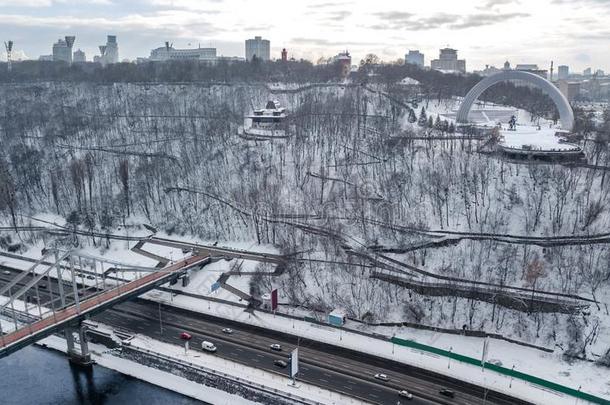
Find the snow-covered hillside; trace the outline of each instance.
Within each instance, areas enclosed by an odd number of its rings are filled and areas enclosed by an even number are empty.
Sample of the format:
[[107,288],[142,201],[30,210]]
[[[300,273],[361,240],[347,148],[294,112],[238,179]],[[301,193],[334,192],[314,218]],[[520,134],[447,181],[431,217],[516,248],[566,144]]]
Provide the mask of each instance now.
[[[603,237],[610,224],[608,170],[506,161],[494,155],[477,153],[481,141],[451,137],[442,129],[423,129],[408,117],[427,108],[429,117],[449,118],[456,101],[413,100],[400,94],[389,94],[362,86],[311,86],[300,92],[296,86],[232,85],[73,84],[45,83],[0,86],[1,186],[16,192],[0,202],[5,227],[27,225],[31,214],[55,213],[82,230],[115,229],[129,223],[146,223],[173,235],[187,234],[204,240],[237,241],[275,245],[282,253],[297,253],[281,275],[253,277],[250,288],[255,292],[278,286],[285,303],[320,310],[344,307],[351,317],[373,322],[406,321],[448,328],[463,328],[497,333],[553,348],[555,344],[574,355],[598,359],[610,348],[610,321],[607,310],[610,249],[604,239],[547,243],[533,238],[582,235]],[[478,296],[456,295],[441,285],[449,276],[466,290],[470,280],[482,283],[481,288],[503,291],[510,286],[533,298],[541,296],[537,291],[568,294],[598,301],[581,310],[551,311],[519,310]],[[246,140],[237,135],[244,116],[263,106],[268,99],[276,99],[289,109],[289,138],[274,141]],[[608,151],[593,142],[583,145],[591,162],[601,165],[608,161]],[[35,244],[37,235],[21,231],[18,238],[6,231],[3,248],[18,240],[25,245]],[[401,284],[374,277],[380,269],[408,280]],[[406,286],[412,279],[427,285],[419,290]],[[106,243],[80,236],[80,244]],[[433,139],[418,139],[424,133],[438,135]],[[522,237],[501,239],[502,234]]]

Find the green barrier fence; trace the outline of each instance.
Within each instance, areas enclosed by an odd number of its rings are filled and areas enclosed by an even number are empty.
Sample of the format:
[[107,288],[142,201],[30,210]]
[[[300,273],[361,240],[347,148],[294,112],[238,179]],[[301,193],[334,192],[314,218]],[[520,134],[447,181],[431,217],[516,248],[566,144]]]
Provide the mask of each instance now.
[[[596,396],[537,377],[511,369],[485,362],[485,368],[517,379],[523,380],[536,385],[581,399],[599,404],[610,405],[610,401]],[[391,339],[392,343],[402,346],[409,347],[419,350],[435,354],[480,367],[482,367],[482,363],[480,359],[473,358],[449,351],[429,346],[409,340],[393,337]]]

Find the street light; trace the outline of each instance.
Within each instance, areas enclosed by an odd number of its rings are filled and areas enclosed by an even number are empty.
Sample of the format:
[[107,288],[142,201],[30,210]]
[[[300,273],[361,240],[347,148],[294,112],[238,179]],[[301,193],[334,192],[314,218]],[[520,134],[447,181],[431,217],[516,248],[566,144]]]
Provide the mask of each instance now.
[[448,369],[450,369],[450,361],[451,359],[452,345],[449,349],[448,365]]
[[163,334],[162,324],[161,315],[161,303],[159,302],[158,301],[159,318],[160,334]]

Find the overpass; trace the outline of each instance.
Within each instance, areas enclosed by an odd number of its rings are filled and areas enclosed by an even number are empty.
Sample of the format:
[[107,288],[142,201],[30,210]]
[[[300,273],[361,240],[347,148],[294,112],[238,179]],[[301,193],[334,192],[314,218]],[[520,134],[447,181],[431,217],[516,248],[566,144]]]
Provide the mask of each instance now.
[[[160,269],[139,268],[131,271],[148,272],[145,275],[124,283],[118,282],[109,288],[105,287],[103,267],[100,276],[102,280],[101,284],[96,276],[86,276],[95,280],[88,284],[95,284],[89,288],[84,281],[84,274],[81,257],[78,256],[79,268],[75,268],[73,255],[69,252],[56,257],[55,263],[42,272],[35,272],[35,268],[47,258],[47,254],[32,266],[29,270],[13,280],[1,289],[0,296],[8,292],[7,300],[0,306],[0,310],[13,314],[14,329],[4,333],[0,323],[0,359],[47,336],[65,329],[68,343],[68,350],[72,360],[85,364],[89,363],[88,351],[82,330],[75,329],[81,321],[114,305],[132,298],[163,284],[180,275],[189,269],[207,264],[210,260],[209,256],[194,255]],[[20,304],[25,305],[25,315],[29,314],[28,302],[36,302],[39,314],[33,316],[34,322],[28,323],[17,320],[17,314],[24,312],[14,308]],[[52,284],[43,283],[45,275],[50,282],[50,272],[56,270],[57,281],[57,297],[53,297]],[[44,314],[38,292],[38,288],[50,291],[50,300],[45,303]],[[70,280],[66,284],[62,278],[62,273],[66,272],[66,266],[61,265],[65,260],[69,261]],[[79,354],[74,348],[74,332],[78,332],[81,346]],[[12,289],[17,287],[26,274],[32,278],[13,294]],[[66,306],[66,298],[72,295],[72,304]],[[78,276],[81,276],[81,284],[76,281]],[[18,301],[20,297],[25,297],[25,302]],[[72,286],[72,291],[66,291],[66,287]],[[35,295],[28,292],[34,289]]]

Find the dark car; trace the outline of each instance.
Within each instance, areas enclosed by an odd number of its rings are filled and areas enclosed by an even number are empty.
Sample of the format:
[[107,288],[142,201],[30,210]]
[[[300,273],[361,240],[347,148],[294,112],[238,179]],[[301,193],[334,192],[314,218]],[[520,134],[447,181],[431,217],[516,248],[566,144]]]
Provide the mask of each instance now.
[[286,361],[282,360],[276,360],[274,361],[274,365],[275,365],[282,368],[286,368],[288,364]]
[[456,397],[454,391],[444,388],[440,390],[439,389],[439,394],[452,398]]

